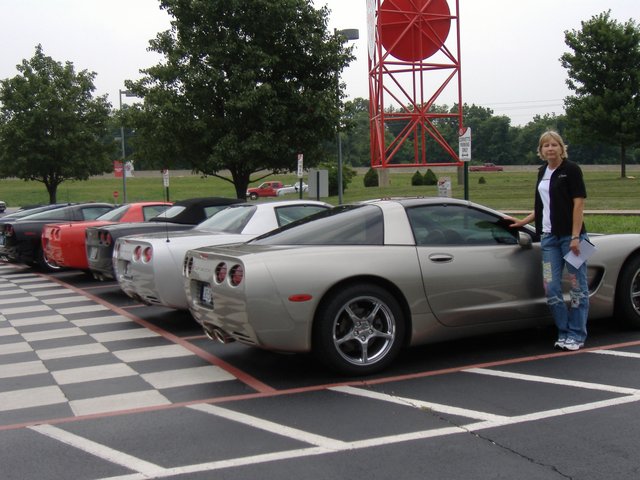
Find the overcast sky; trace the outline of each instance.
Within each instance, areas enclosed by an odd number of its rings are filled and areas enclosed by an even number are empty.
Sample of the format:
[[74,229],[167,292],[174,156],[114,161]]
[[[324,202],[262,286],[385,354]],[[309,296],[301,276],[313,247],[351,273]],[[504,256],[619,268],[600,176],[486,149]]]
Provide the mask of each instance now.
[[[558,59],[568,49],[564,43],[564,31],[581,29],[581,22],[610,9],[612,17],[621,22],[634,18],[638,21],[638,0],[459,0],[460,16],[463,102],[492,108],[497,115],[509,115],[514,125],[525,124],[536,114],[563,113],[562,99],[571,93],[566,86],[566,73]],[[112,104],[118,107],[118,89],[124,88],[124,80],[140,78],[139,70],[157,63],[159,57],[147,51],[148,42],[158,32],[169,28],[169,16],[158,8],[159,0],[0,0],[0,79],[17,75],[16,64],[33,56],[36,44],[42,44],[44,53],[60,62],[72,61],[77,71],[85,69],[98,73],[95,82],[98,94],[108,94]],[[316,7],[327,5],[331,10],[330,29],[356,28],[360,30],[360,39],[353,42],[357,58],[343,74],[349,98],[368,97],[366,0],[313,0]],[[455,99],[436,102],[451,104]],[[454,0],[448,0],[453,11]]]

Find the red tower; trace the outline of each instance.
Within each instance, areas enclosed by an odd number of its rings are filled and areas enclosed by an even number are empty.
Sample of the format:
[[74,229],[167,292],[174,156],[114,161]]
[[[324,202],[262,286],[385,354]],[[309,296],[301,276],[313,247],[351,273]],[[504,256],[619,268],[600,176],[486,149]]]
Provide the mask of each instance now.
[[[452,165],[461,165],[457,152],[445,139],[437,127],[438,119],[449,119],[457,122],[458,132],[463,130],[460,66],[460,35],[458,9],[458,0],[451,0],[455,5],[455,12],[450,10],[447,0],[367,0],[370,108],[371,154],[371,165],[375,168]],[[443,95],[455,99],[459,108],[457,113],[437,112],[432,108]],[[396,156],[402,147],[413,144],[413,163],[398,162]],[[447,161],[431,162],[428,148],[442,148],[446,154]]]

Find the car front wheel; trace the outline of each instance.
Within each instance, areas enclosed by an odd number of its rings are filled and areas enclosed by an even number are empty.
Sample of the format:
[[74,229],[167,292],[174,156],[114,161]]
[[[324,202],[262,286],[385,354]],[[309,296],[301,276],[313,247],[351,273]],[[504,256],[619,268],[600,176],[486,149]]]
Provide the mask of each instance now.
[[640,254],[630,259],[623,267],[619,280],[618,287],[616,293],[616,314],[628,325],[635,328],[640,328]]
[[344,374],[353,375],[367,375],[383,369],[393,361],[402,347],[405,329],[404,315],[398,301],[384,289],[374,284],[351,285],[335,294],[325,302],[318,312],[314,326],[314,354],[329,367]]

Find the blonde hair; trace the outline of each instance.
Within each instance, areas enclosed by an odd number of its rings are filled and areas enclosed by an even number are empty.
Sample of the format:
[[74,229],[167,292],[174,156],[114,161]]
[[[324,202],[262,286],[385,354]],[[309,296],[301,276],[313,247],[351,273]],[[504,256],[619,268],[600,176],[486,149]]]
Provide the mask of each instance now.
[[545,159],[542,155],[542,146],[546,141],[551,140],[555,140],[559,144],[561,148],[561,152],[560,157],[564,159],[568,158],[567,148],[561,136],[557,132],[552,130],[548,130],[543,133],[540,137],[537,152],[538,156],[542,159]]

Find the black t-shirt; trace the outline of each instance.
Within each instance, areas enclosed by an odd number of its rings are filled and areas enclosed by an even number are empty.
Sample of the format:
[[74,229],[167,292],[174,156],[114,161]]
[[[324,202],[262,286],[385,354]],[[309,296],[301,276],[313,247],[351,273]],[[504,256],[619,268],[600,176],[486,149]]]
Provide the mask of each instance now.
[[[552,173],[549,184],[550,210],[552,234],[559,236],[572,235],[573,211],[573,199],[578,198],[586,198],[587,194],[581,169],[576,163],[565,159]],[[536,184],[535,205],[535,227],[538,234],[542,234],[542,225],[543,207],[542,200],[538,191],[538,186],[548,165],[543,165],[538,172],[538,179]],[[583,223],[581,233],[586,231]]]

